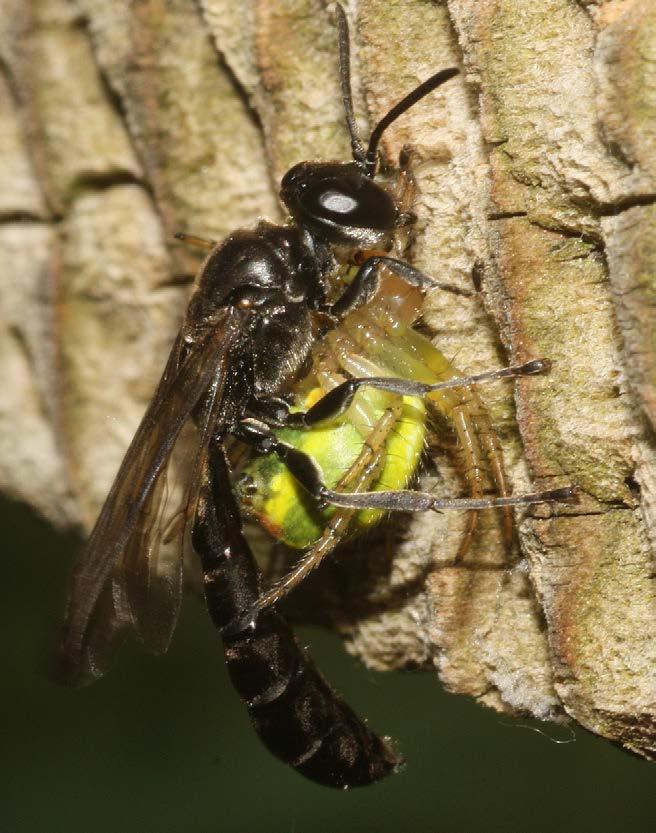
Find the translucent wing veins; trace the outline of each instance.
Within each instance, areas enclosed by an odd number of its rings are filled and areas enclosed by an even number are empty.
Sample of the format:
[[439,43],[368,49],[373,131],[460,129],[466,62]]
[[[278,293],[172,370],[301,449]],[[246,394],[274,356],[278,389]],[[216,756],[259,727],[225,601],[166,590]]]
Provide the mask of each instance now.
[[[226,308],[222,318],[194,344],[187,355],[180,361],[182,335],[178,335],[160,382],[130,445],[86,546],[73,572],[61,646],[62,671],[67,678],[76,679],[88,672],[95,676],[95,665],[89,653],[89,639],[103,640],[94,632],[93,619],[98,603],[111,580],[118,561],[135,534],[141,534],[139,527],[142,510],[167,462],[180,431],[213,381],[219,390],[215,394],[220,399],[228,350],[240,332],[240,318],[234,309]],[[210,432],[204,431],[203,442],[209,442]]]

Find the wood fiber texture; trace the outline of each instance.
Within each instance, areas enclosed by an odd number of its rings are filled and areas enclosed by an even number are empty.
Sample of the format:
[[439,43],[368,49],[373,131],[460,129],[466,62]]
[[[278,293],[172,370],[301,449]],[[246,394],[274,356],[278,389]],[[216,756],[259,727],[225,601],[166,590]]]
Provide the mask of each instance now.
[[[434,665],[444,685],[506,713],[575,721],[647,758],[656,756],[656,442],[656,8],[650,0],[447,0],[354,0],[346,4],[352,27],[354,88],[358,117],[365,133],[396,100],[437,69],[457,64],[463,73],[416,107],[386,133],[382,148],[386,162],[393,165],[403,145],[411,145],[419,188],[412,263],[445,281],[469,287],[474,266],[483,282],[475,299],[436,292],[428,297],[423,319],[443,352],[468,373],[544,356],[554,361],[551,375],[480,389],[502,443],[515,492],[576,483],[582,490],[578,505],[534,508],[518,514],[516,541],[509,552],[496,514],[484,512],[474,546],[461,565],[452,562],[465,518],[453,512],[399,523],[382,548],[345,556],[328,602],[329,618],[346,632],[349,649],[375,669]],[[281,220],[276,185],[287,167],[306,158],[347,159],[350,151],[340,103],[335,23],[322,0],[115,0],[0,0],[0,245],[5,266],[0,284],[0,363],[6,390],[0,401],[0,489],[30,504],[58,526],[90,527],[163,366],[199,260],[171,238],[179,230],[217,239],[264,216]],[[457,467],[440,454],[431,485],[450,494],[463,490]]]

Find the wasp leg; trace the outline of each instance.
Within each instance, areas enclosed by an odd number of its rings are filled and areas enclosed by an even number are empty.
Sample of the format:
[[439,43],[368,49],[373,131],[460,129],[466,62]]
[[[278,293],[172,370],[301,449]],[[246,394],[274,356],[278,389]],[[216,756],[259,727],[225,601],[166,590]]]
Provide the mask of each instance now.
[[409,490],[349,493],[342,493],[323,488],[320,495],[323,500],[335,506],[357,509],[376,509],[386,511],[417,512],[451,510],[477,510],[540,503],[563,502],[573,503],[577,498],[578,489],[575,485],[561,488],[534,493],[529,493],[504,497],[474,498],[438,498],[433,494]]
[[[536,359],[520,365],[463,377],[455,377],[441,382],[430,384],[391,377],[365,377],[348,379],[327,393],[315,404],[306,411],[290,412],[283,400],[276,400],[276,423],[293,427],[311,427],[323,422],[337,418],[347,410],[360,387],[369,387],[404,396],[412,396],[422,398],[430,394],[449,389],[467,387],[477,384],[505,378],[512,378],[548,372],[550,365],[547,359]],[[260,449],[265,452],[272,449]]]
[[258,602],[258,609],[263,610],[276,604],[311,573],[346,535],[354,514],[361,510],[372,509],[395,512],[416,512],[450,510],[474,510],[558,501],[569,501],[576,496],[576,488],[570,487],[514,496],[441,499],[433,494],[407,490],[368,492],[364,491],[377,477],[384,459],[386,440],[399,418],[401,410],[393,406],[385,411],[366,440],[358,457],[333,490],[325,487],[319,467],[309,455],[277,439],[269,427],[254,420],[245,420],[240,424],[237,436],[261,452],[279,454],[298,483],[318,501],[338,507],[318,541],[305,553],[288,573],[261,596]]
[[[271,408],[267,415],[275,424],[299,427],[309,427],[335,418],[347,410],[359,388],[369,386],[397,394],[433,398],[443,392],[497,379],[547,372],[550,366],[548,360],[540,359],[517,366],[466,377],[454,377],[438,383],[428,384],[387,377],[369,377],[350,379],[334,387],[307,411],[290,413],[287,404],[280,400],[275,401],[275,414]],[[494,478],[501,492],[502,499],[509,495],[498,442],[480,402],[471,398],[445,405],[446,400],[442,396],[435,403],[448,414],[460,439],[465,461],[466,475],[471,485],[473,499],[483,499],[483,473],[476,418],[485,430],[481,439],[491,463]],[[266,432],[253,434],[246,440],[264,453],[273,451],[285,460],[292,474],[304,488],[316,498],[335,505],[345,506],[325,491],[321,473],[311,458],[294,448],[278,441],[268,427],[264,426]],[[462,559],[470,547],[477,527],[477,515],[472,511],[457,553],[457,560]],[[511,503],[501,503],[504,513],[504,530],[507,541],[512,531]],[[403,511],[426,511],[422,503],[416,508],[402,510],[391,500],[387,505],[367,507]],[[477,403],[481,407],[472,409],[471,403]],[[484,507],[498,504],[483,503]]]
[[426,289],[436,288],[466,297],[471,297],[475,294],[470,290],[437,280],[432,277],[427,275],[409,264],[405,261],[397,258],[377,256],[378,265],[386,267],[391,272],[399,277],[410,286]]
[[280,459],[284,461],[290,472],[300,485],[314,497],[320,500],[325,489],[322,472],[316,462],[309,455],[289,444],[279,440],[269,425],[259,420],[251,418],[246,418],[240,422],[233,432],[235,436],[261,454],[275,453]]
[[320,468],[308,454],[278,439],[268,425],[248,417],[240,423],[234,433],[240,439],[262,453],[275,453],[284,461],[291,474],[304,489],[321,503],[347,508],[360,509],[374,509],[386,511],[418,512],[447,509],[480,509],[571,499],[577,492],[575,486],[535,493],[495,498],[463,498],[441,499],[432,494],[409,490],[344,493],[329,489],[325,486]]
[[204,577],[204,590],[210,614],[223,639],[227,665],[233,683],[262,741],[274,755],[317,783],[339,788],[367,785],[395,771],[403,761],[386,742],[373,733],[329,686],[281,616],[271,610],[261,612],[257,608],[260,576],[251,551],[242,533],[240,516],[231,487],[228,467],[223,449],[216,445],[210,451],[210,459],[204,469],[192,535],[192,543],[201,560]]
[[367,304],[377,293],[380,283],[380,270],[383,266],[399,277],[410,286],[426,289],[437,288],[470,298],[474,294],[469,290],[439,281],[429,276],[402,260],[384,255],[375,254],[368,257],[359,267],[355,276],[339,298],[330,308],[329,312],[336,317],[341,318],[353,311]]

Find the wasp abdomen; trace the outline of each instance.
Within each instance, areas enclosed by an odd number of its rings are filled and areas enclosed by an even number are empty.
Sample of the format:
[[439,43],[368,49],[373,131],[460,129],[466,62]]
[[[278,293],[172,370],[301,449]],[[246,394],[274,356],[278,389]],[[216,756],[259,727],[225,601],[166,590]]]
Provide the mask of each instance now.
[[313,781],[329,786],[344,788],[369,784],[394,771],[401,763],[401,759],[386,742],[373,733],[327,683],[282,617],[274,611],[259,612],[256,605],[259,593],[259,571],[249,546],[243,535],[223,450],[214,448],[205,467],[192,534],[193,545],[202,562],[205,596],[212,619],[222,634],[227,665],[234,687],[247,707],[254,726],[263,742],[274,755]]
[[228,668],[233,684],[247,707],[254,726],[262,741],[273,754],[315,782],[339,788],[351,787],[369,784],[391,773],[401,764],[401,760],[386,742],[373,733],[335,692],[325,680],[283,619],[274,612],[260,613],[251,629],[239,635],[224,638]]

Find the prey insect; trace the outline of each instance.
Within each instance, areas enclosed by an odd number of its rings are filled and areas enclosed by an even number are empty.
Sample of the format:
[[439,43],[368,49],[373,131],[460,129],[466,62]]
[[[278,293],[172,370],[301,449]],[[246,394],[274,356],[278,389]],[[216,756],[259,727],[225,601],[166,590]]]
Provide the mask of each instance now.
[[[389,743],[372,732],[326,682],[276,609],[275,602],[303,576],[299,573],[267,594],[242,529],[241,513],[231,479],[229,447],[233,437],[259,455],[276,455],[308,497],[330,506],[343,527],[360,511],[424,511],[443,508],[479,508],[568,498],[570,489],[513,497],[504,486],[500,498],[484,498],[476,486],[471,500],[451,500],[403,488],[381,491],[379,474],[389,437],[378,424],[390,407],[396,420],[399,399],[451,401],[455,413],[458,397],[476,381],[544,371],[543,361],[458,380],[450,368],[429,367],[433,358],[423,356],[429,377],[414,372],[409,379],[383,355],[361,372],[335,344],[371,305],[382,315],[381,293],[393,280],[412,294],[411,307],[426,288],[442,286],[395,255],[394,244],[413,220],[403,198],[375,182],[379,140],[389,125],[421,99],[457,74],[455,69],[441,70],[400,101],[375,127],[365,151],[356,130],[350,91],[348,30],[344,11],[337,5],[342,92],[353,151],[351,162],[304,162],[293,167],[282,179],[281,198],[291,217],[285,226],[262,221],[252,230],[235,231],[218,245],[187,236],[186,240],[209,249],[159,385],[128,450],[94,528],[72,576],[61,644],[62,671],[73,681],[89,680],[102,675],[119,633],[133,629],[150,652],[166,651],[176,624],[183,587],[183,548],[187,538],[201,563],[206,606],[222,637],[229,673],[262,741],[276,756],[315,782],[335,787],[367,785],[394,771],[402,761]],[[332,487],[324,482],[319,465],[299,446],[279,438],[279,429],[312,431],[359,407],[360,394],[382,398],[382,408],[373,403],[373,422],[346,479]],[[195,429],[195,456],[178,513],[167,509],[167,470],[182,429],[188,423]],[[325,394],[305,408],[293,410],[288,397],[313,361],[320,374],[332,372],[322,349],[338,350],[341,379],[326,377]],[[342,283],[336,251],[350,251],[359,263],[348,282]],[[407,330],[405,350],[422,352]],[[339,528],[324,546],[324,555],[341,538]],[[406,465],[406,482],[417,463]],[[412,179],[406,165],[401,178]],[[468,412],[484,419],[472,405]]]

